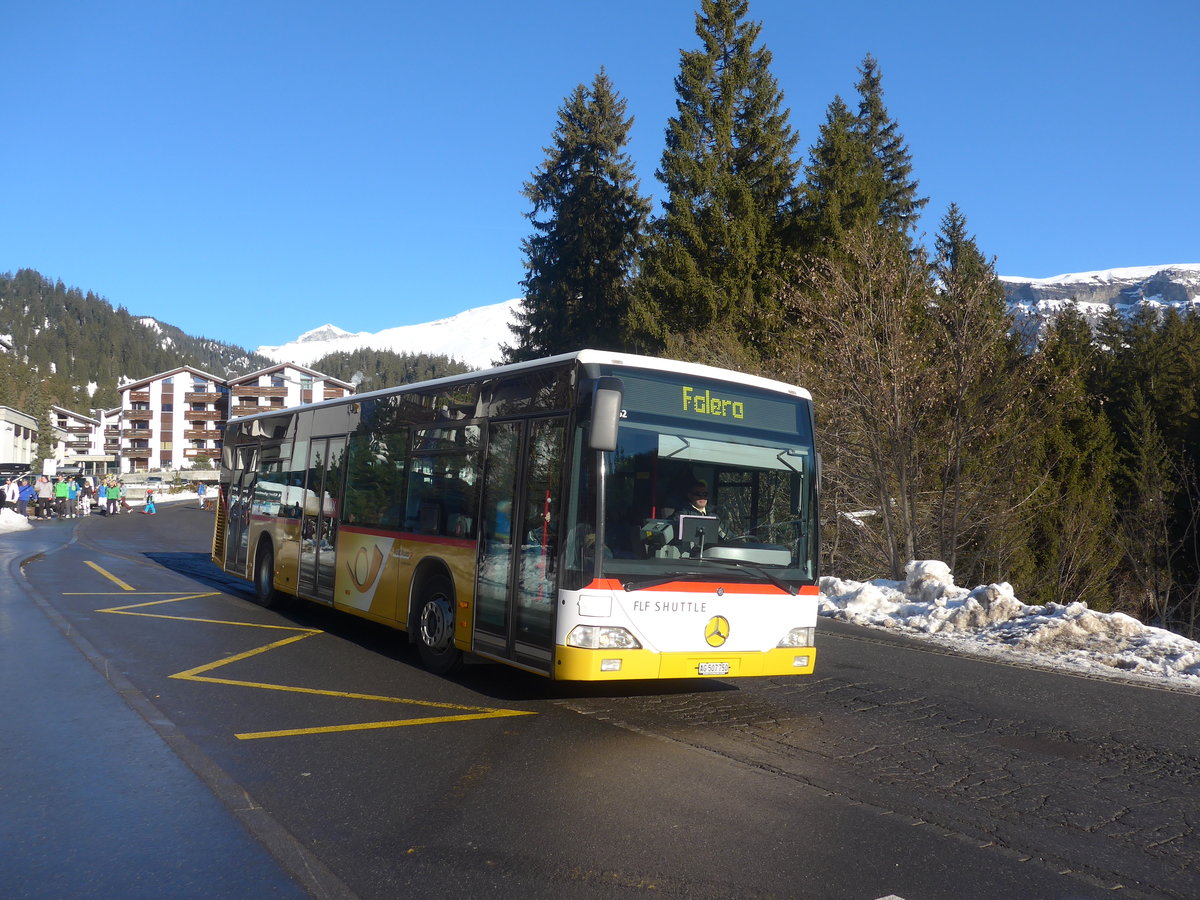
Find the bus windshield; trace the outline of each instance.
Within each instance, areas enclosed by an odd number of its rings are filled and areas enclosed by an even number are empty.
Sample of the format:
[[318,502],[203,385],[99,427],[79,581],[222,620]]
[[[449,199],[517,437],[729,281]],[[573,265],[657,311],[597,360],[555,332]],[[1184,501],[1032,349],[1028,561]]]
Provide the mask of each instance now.
[[603,576],[627,583],[641,583],[669,577],[710,576],[720,569],[722,579],[737,580],[739,570],[749,579],[761,581],[766,569],[771,580],[810,584],[814,580],[816,539],[813,449],[761,434],[749,435],[647,422],[622,424],[617,449],[604,455],[603,552],[600,568]]

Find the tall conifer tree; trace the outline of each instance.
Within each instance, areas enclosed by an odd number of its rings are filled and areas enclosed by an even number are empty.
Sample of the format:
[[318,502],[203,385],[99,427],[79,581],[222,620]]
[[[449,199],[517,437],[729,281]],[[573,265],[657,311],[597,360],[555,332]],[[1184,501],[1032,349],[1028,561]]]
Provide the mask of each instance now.
[[1005,577],[988,563],[1006,553],[994,544],[1004,532],[1002,520],[1018,513],[1011,489],[1014,464],[1010,446],[1030,429],[1030,360],[1008,336],[1011,321],[1007,313],[1003,288],[995,275],[994,266],[979,249],[958,206],[951,203],[936,237],[933,271],[937,295],[930,314],[930,324],[942,349],[939,362],[946,380],[945,425],[939,430],[944,442],[937,522],[937,553],[960,577],[981,580]]
[[816,143],[810,149],[810,161],[806,173],[800,219],[805,244],[829,256],[844,234],[864,224],[882,226],[908,236],[928,200],[917,196],[918,182],[912,178],[912,158],[896,121],[889,116],[883,100],[882,79],[877,60],[868,54],[859,68],[860,79],[855,86],[859,94],[858,112],[852,112],[840,95],[830,103]]
[[748,0],[703,0],[695,22],[702,49],[681,52],[680,74],[675,79],[677,115],[669,121],[661,167],[656,174],[667,190],[663,216],[655,223],[638,287],[635,325],[651,344],[662,341],[668,333],[733,332],[752,345],[761,340],[774,306],[774,281],[782,262],[786,229],[798,199],[796,141],[778,84],[770,69],[772,54],[758,44],[761,23],[747,20]]
[[890,117],[883,101],[882,77],[877,59],[868,54],[859,68],[860,79],[856,86],[860,99],[857,121],[857,131],[869,149],[873,162],[873,168],[882,179],[884,195],[880,209],[880,224],[904,232],[910,232],[915,226],[921,211],[928,201],[917,196],[918,183],[912,176],[911,155],[896,121]]
[[625,150],[633,117],[625,118],[626,101],[618,96],[602,67],[590,88],[580,84],[564,102],[546,159],[524,186],[524,196],[534,205],[528,216],[536,230],[521,244],[525,255],[524,303],[512,328],[514,345],[502,348],[505,361],[526,360],[588,346],[604,349],[624,349],[629,283],[638,245],[651,204],[639,194],[632,162]]
[[803,189],[806,242],[813,247],[820,243],[839,242],[849,230],[862,225],[875,224],[884,201],[882,177],[871,177],[873,162],[867,146],[856,132],[856,119],[841,97],[837,95],[828,107],[825,122],[820,128],[817,142],[810,149],[810,160]]

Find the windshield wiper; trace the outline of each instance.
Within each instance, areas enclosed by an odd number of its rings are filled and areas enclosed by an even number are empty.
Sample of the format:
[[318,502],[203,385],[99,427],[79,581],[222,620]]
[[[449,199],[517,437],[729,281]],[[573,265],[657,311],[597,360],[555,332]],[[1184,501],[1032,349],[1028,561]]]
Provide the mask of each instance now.
[[627,592],[651,587],[678,580],[692,580],[706,577],[704,573],[690,572],[670,572],[640,580],[627,582],[623,585],[623,589]]
[[699,561],[743,569],[767,580],[794,596],[799,594],[799,589],[758,565],[734,559],[700,557]]
[[[701,557],[692,561],[703,563],[713,563],[729,567],[739,568],[765,579],[794,596],[799,594],[798,588],[757,565],[736,560]],[[706,578],[705,573],[689,572],[670,572],[640,580],[627,582],[623,585],[623,589],[628,592],[655,586],[678,580],[692,580]]]

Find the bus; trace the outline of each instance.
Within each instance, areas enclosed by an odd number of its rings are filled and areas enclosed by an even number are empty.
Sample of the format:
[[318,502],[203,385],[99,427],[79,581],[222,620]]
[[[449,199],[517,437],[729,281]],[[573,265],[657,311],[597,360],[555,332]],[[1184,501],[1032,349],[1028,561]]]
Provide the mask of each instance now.
[[[563,681],[801,675],[814,671],[818,586],[820,465],[815,445],[811,394],[800,387],[704,365],[592,350],[583,351],[232,419],[226,427],[212,555],[217,566],[254,584],[254,597],[265,607],[303,597],[404,631],[426,669],[450,673],[470,654]],[[709,506],[696,510],[687,492],[706,493]]]

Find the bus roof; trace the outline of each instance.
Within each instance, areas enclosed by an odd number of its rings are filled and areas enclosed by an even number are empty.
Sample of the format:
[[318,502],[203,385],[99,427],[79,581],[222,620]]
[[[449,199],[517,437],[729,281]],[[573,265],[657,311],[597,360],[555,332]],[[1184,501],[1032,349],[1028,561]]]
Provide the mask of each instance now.
[[405,384],[294,407],[268,409],[245,416],[229,419],[230,423],[262,417],[277,416],[285,412],[339,405],[407,391],[493,378],[575,361],[582,365],[611,365],[720,380],[785,394],[811,401],[811,393],[806,389],[783,382],[708,365],[632,354],[584,349],[578,351],[522,362],[507,364],[487,369]]

